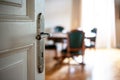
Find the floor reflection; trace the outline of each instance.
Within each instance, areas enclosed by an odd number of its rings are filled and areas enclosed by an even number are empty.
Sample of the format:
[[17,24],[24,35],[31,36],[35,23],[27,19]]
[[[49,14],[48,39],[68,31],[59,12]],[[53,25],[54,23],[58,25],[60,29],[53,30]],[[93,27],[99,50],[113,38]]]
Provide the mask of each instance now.
[[[85,57],[85,64],[84,71],[81,71],[81,69],[82,69],[80,65],[71,65],[74,64],[78,64],[71,60],[71,64],[69,65],[62,65],[58,63],[60,62],[57,62],[57,61],[53,59],[54,55],[54,51],[50,50],[46,50],[45,58],[46,66],[46,80],[120,80],[120,50],[116,49],[95,49],[97,50],[91,49],[86,49],[85,54],[86,52]],[[80,57],[77,59],[76,60],[80,61],[80,58],[82,57]],[[66,58],[65,62],[68,61]]]

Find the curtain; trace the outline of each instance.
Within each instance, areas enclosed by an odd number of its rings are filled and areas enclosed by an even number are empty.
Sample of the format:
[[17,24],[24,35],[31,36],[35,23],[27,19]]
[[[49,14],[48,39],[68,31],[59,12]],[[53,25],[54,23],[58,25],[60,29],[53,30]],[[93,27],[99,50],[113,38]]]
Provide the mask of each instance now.
[[115,38],[116,40],[115,33],[115,15],[114,4],[114,0],[82,0],[82,16],[81,25],[83,28],[88,30],[94,28],[92,27],[96,27],[97,29],[96,47],[99,48],[112,48],[116,47],[116,42]]

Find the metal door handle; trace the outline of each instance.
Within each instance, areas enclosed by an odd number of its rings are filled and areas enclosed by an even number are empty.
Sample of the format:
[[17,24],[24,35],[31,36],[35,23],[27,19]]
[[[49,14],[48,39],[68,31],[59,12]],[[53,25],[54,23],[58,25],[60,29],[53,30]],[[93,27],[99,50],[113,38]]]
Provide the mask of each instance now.
[[46,38],[50,36],[49,33],[46,33],[42,32],[36,36],[37,42],[37,62],[38,72],[41,73],[43,72],[44,68],[44,45],[45,47],[44,42],[44,38]]
[[50,34],[48,33],[44,33],[44,15],[43,17],[42,13],[39,13],[37,17],[37,22],[36,20],[37,24],[37,34],[36,38],[37,42],[37,63],[38,73],[42,73],[44,70],[44,52],[45,46],[45,42],[44,38],[46,38],[50,36]]
[[51,34],[42,32],[35,37],[37,38],[35,39],[40,40],[44,38],[50,37],[50,35]]

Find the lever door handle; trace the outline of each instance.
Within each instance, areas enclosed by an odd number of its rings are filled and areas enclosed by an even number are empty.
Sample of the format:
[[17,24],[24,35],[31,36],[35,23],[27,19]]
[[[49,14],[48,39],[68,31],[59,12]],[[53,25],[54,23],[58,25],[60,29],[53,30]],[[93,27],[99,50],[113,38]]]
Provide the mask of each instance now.
[[38,40],[42,40],[41,39],[50,37],[50,35],[51,34],[42,32],[36,36],[37,41]]
[[36,44],[37,42],[36,46],[37,50],[36,48],[37,52],[36,50],[37,56],[37,66],[38,70],[37,68],[38,73],[42,73],[44,70],[44,56],[45,46],[45,42],[44,38],[46,38],[50,36],[50,34],[48,33],[44,33],[44,15],[43,17],[42,13],[39,13],[37,17],[37,22],[36,20],[37,24],[37,32],[36,41],[37,39]]
[[49,33],[46,33],[42,32],[36,36],[37,42],[37,60],[38,72],[41,73],[43,72],[44,68],[44,48],[45,44],[44,46],[45,42],[44,44],[44,38],[46,38],[50,36]]

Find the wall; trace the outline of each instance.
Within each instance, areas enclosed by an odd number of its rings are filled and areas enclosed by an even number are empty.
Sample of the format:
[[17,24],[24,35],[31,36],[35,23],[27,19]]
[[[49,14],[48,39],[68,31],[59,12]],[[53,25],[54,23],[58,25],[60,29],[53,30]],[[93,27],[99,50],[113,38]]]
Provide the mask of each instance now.
[[71,30],[73,30],[79,28],[81,24],[81,9],[82,5],[81,4],[82,0],[73,0],[72,5],[72,14],[71,18],[72,16],[71,21]]
[[71,12],[72,0],[45,0],[46,2],[45,17],[45,25],[46,31],[49,31],[49,29],[55,27],[57,25],[61,25],[67,29],[69,30],[70,29],[71,21]]
[[116,45],[119,49],[120,47],[120,36],[119,38],[120,34],[120,1],[119,0],[115,0],[115,8],[116,18],[115,16],[116,20],[115,18],[116,22]]

